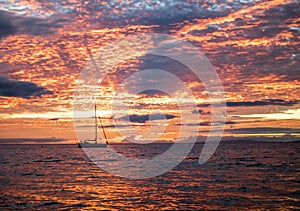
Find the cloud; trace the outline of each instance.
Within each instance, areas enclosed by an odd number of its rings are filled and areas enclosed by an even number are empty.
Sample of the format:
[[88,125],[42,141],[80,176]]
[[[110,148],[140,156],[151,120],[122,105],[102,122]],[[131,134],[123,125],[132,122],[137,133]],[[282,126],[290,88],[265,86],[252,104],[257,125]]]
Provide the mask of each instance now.
[[6,138],[8,139],[3,138],[1,139],[0,140],[0,144],[6,144],[23,143],[33,142],[36,143],[48,143],[57,142],[57,143],[66,141],[65,139],[55,138]]
[[[269,134],[277,134],[296,135],[294,134],[300,135],[300,129],[298,128],[288,128],[270,127],[252,127],[254,128],[248,127],[244,127],[246,128],[228,128],[224,130],[226,132],[224,133],[233,134],[243,134],[246,136],[247,136],[246,134]],[[202,128],[201,132],[220,131],[218,130],[212,130],[210,129],[204,130]],[[189,125],[192,126],[203,126],[202,123],[199,125]],[[228,124],[227,122],[226,124]],[[209,124],[208,126],[210,126]]]
[[59,28],[63,27],[66,22],[71,21],[65,18],[55,17],[47,18],[49,19],[36,17],[19,16],[13,13],[0,10],[0,38],[18,33],[19,34],[25,34],[32,35],[36,36],[47,35],[55,33],[56,29]]
[[196,109],[191,112],[194,114],[199,114],[197,113],[202,114],[209,114],[212,112],[208,111],[205,111],[201,109],[196,110]]
[[279,99],[271,99],[266,101],[262,101],[244,102],[228,102],[225,104],[229,107],[248,106],[267,106],[271,105],[280,106],[290,106],[294,105],[298,103],[298,101],[287,101]]
[[[295,105],[300,102],[297,100],[290,101],[286,101],[281,99],[269,99],[271,100],[261,101],[253,101],[235,102],[236,101],[230,102],[226,102],[226,106],[229,107],[243,107],[260,106],[268,106],[272,105],[277,106],[290,106]],[[197,106],[202,107],[208,107],[212,104],[200,104]]]
[[[54,15],[56,16],[60,14],[65,14],[71,12],[74,8],[74,1],[68,2],[71,0],[60,0],[42,1],[37,0],[39,1],[34,0],[36,1],[1,1],[1,10],[6,11],[10,11],[18,15],[21,15],[29,17],[33,17],[46,18],[51,16]],[[80,5],[80,1],[76,1],[79,3]]]
[[184,20],[191,20],[197,18],[210,18],[227,15],[232,11],[240,9],[246,4],[252,5],[252,0],[247,1],[235,0],[234,1],[222,0],[218,1],[218,4],[208,1],[188,2],[185,0],[172,1],[174,0],[152,0],[142,1],[138,0],[122,1],[120,2],[107,0],[95,5],[95,1],[89,1],[90,3],[83,10],[89,11],[92,6],[95,10],[102,13],[102,15],[97,17],[100,22],[112,22],[122,24],[133,24],[137,23],[142,24],[155,24],[162,25],[180,22]]
[[58,118],[52,118],[47,120],[51,121],[57,121],[61,119]]
[[138,123],[144,123],[148,121],[154,120],[171,119],[175,118],[177,116],[166,114],[162,114],[156,113],[158,114],[146,115],[137,115],[135,114],[122,117],[123,120],[125,120]]
[[[180,126],[182,125],[189,126],[210,126],[212,125],[211,122],[199,122],[201,123],[196,123],[180,124],[175,124]],[[225,124],[228,125],[239,124],[236,122],[230,121],[226,121]],[[214,124],[218,124],[219,125],[224,123],[221,122],[217,122]]]
[[35,18],[26,18],[22,19],[18,19],[16,22],[16,26],[18,30],[19,33],[24,34],[28,34],[37,36],[44,35],[53,34],[57,28],[63,27],[63,23],[67,21],[68,20],[63,19],[55,20],[47,20]]
[[0,96],[15,97],[29,98],[32,96],[37,96],[39,97],[44,94],[52,94],[52,92],[46,89],[31,82],[19,81],[15,80],[11,80],[7,78],[3,77],[0,76]]
[[175,1],[171,0],[144,0],[146,1],[136,0],[121,1],[111,0],[104,0],[100,1],[96,0],[89,0],[84,3],[81,1],[59,0],[52,0],[54,1],[43,2],[26,3],[14,3],[7,1],[1,5],[2,9],[14,12],[14,13],[33,17],[45,18],[57,16],[61,14],[68,15],[80,19],[84,17],[93,23],[106,23],[105,27],[118,25],[139,24],[143,24],[150,25],[154,24],[163,25],[182,22],[184,20],[192,20],[196,18],[212,18],[226,15],[241,8],[245,5],[251,5],[257,0],[250,0],[246,1],[242,0],[236,0],[232,1],[226,0],[218,0],[218,3],[207,1],[195,1],[189,2],[185,0],[179,0]]
[[162,91],[153,89],[149,89],[144,91],[143,91],[138,94],[143,95],[145,95],[149,97],[162,96],[166,96],[167,94]]
[[18,31],[17,30],[15,26],[13,26],[10,20],[4,13],[5,12],[0,11],[0,40],[3,37],[14,34]]
[[296,133],[300,134],[300,129],[294,128],[285,128],[267,127],[261,127],[251,128],[247,127],[249,128],[242,128],[228,129],[225,131],[229,131],[236,134],[255,134],[278,133],[284,133],[288,134],[292,133]]

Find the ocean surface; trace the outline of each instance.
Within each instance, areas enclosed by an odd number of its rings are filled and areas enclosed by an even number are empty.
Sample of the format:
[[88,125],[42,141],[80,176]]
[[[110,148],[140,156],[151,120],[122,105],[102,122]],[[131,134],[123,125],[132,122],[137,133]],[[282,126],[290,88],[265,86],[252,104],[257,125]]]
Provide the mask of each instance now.
[[[198,158],[203,144],[196,144],[188,157],[175,168],[162,175],[148,179],[133,180],[115,176],[102,170],[89,159],[83,150],[75,145],[0,145],[0,210],[129,210],[250,210],[296,210],[300,208],[300,143],[273,143],[242,142],[238,143],[221,143],[212,158],[205,165],[198,165]],[[149,144],[147,145],[119,145],[113,146],[115,150],[127,156],[149,157],[161,153],[169,148],[170,144]]]

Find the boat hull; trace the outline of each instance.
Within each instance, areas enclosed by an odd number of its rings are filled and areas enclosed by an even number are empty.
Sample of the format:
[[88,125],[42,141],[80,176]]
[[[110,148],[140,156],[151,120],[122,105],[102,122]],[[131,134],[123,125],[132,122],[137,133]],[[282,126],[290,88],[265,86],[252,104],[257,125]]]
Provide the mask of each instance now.
[[109,146],[106,144],[97,144],[85,143],[81,143],[83,144],[78,144],[78,147],[81,148],[106,148]]

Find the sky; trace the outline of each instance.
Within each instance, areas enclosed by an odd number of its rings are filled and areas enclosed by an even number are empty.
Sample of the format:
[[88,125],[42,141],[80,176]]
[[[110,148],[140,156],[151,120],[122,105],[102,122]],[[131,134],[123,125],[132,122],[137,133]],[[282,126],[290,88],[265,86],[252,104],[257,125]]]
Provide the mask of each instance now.
[[[223,136],[229,139],[236,139],[256,137],[280,137],[284,139],[287,135],[300,137],[300,75],[300,8],[298,0],[205,0],[191,1],[187,0],[143,1],[117,1],[41,0],[24,1],[20,0],[9,1],[0,0],[0,143],[78,143],[74,127],[73,98],[81,72],[100,49],[122,38],[145,33],[156,33],[165,34],[189,42],[206,56],[219,76],[223,86],[226,103],[226,123]],[[168,58],[152,55],[133,56],[132,49],[129,45],[123,49],[133,57],[115,65],[95,90],[97,101],[97,115],[102,117],[102,123],[111,141],[134,140],[143,143],[153,140],[166,141],[177,140],[180,129],[184,125],[183,137],[187,138],[196,131],[198,136],[206,136],[211,127],[211,109],[208,93],[202,83],[181,64]],[[179,108],[172,96],[189,103],[191,96],[185,94],[179,89],[170,94],[157,90],[146,90],[135,95],[128,90],[122,90],[119,104],[128,104],[128,110],[116,114],[111,111],[112,98],[119,88],[119,84],[132,74],[147,69],[154,68],[174,72],[190,90],[197,104],[197,108],[190,111],[188,105],[184,108]],[[175,86],[175,80],[161,77],[153,72],[150,81]],[[93,136],[93,126],[84,122],[78,130]],[[108,58],[116,57],[117,53],[110,49],[104,52]],[[132,78],[129,85],[133,87],[138,83],[138,79]],[[183,124],[182,117],[183,112],[189,113]],[[92,110],[88,114],[89,120],[94,115]],[[99,136],[103,135],[99,129]]]

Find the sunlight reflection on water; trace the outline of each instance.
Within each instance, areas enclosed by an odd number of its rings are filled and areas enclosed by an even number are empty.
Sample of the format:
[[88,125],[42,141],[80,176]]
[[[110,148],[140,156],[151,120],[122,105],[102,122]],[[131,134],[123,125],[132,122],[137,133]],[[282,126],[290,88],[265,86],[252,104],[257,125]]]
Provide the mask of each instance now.
[[[102,170],[87,158],[82,149],[77,148],[73,145],[6,145],[1,146],[0,182],[1,186],[0,207],[4,209],[56,209],[60,208],[71,209],[144,209],[148,210],[159,209],[255,209],[276,209],[297,208],[299,192],[297,174],[299,170],[299,153],[300,147],[299,143],[221,143],[214,156],[204,165],[198,165],[198,156],[201,150],[202,144],[196,144],[190,155],[178,166],[164,175],[148,179],[138,180],[131,180],[114,176]],[[148,145],[114,145],[114,149],[125,156],[148,157],[162,153],[170,147],[166,144],[152,144]]]

